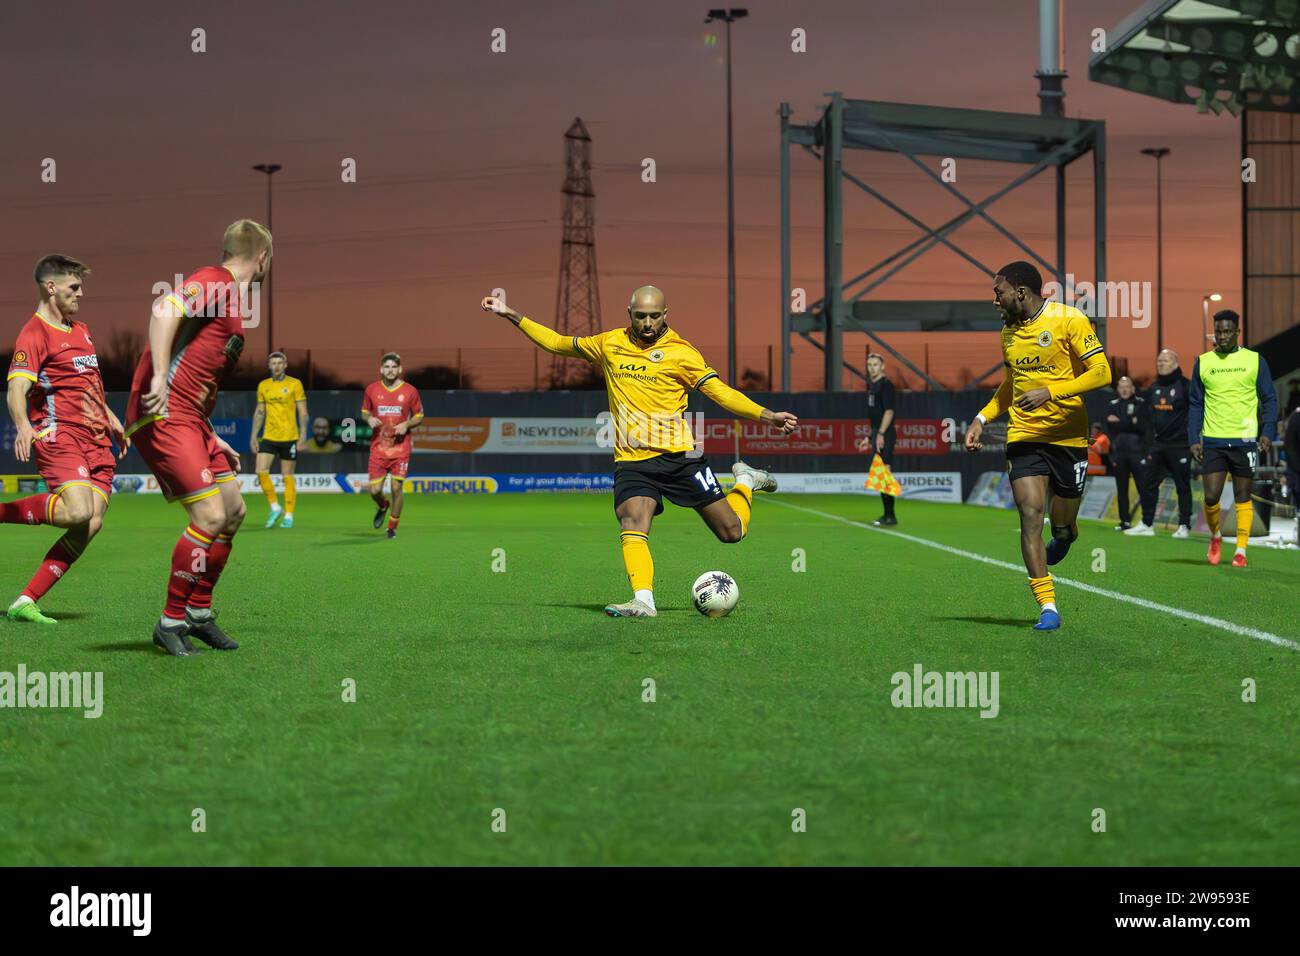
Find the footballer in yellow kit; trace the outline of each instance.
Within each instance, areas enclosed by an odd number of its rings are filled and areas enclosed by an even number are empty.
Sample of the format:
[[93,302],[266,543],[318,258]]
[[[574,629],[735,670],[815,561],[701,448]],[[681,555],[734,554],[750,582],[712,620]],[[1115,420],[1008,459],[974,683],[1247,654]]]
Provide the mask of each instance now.
[[[259,383],[256,395],[257,399],[252,426],[251,449],[256,456],[255,469],[260,485],[271,509],[265,527],[293,528],[296,500],[296,480],[294,476],[297,451],[303,446],[308,414],[305,391],[301,381],[286,374],[288,364],[286,356],[280,352],[274,352],[267,358],[270,377]],[[284,480],[285,504],[280,506],[269,469],[278,456]]]
[[647,539],[653,518],[663,511],[662,499],[696,510],[721,542],[736,543],[748,533],[754,492],[775,492],[778,483],[769,473],[738,461],[731,468],[736,480],[733,490],[725,495],[684,416],[689,389],[700,391],[732,414],[776,425],[783,434],[791,434],[799,424],[793,413],[768,411],[722,381],[695,347],[667,326],[664,293],[652,286],[642,286],[631,295],[628,326],[590,336],[564,336],[510,309],[501,298],[484,297],[481,308],[507,318],[537,345],[553,354],[586,359],[603,372],[608,392],[615,463],[614,505],[621,530],[621,550],[634,597],[628,603],[607,605],[604,612],[613,617],[656,617],[653,593],[653,565]]
[[[1005,368],[1002,384],[968,429],[964,442],[967,451],[979,451],[983,424],[1007,411],[1010,415],[1006,451],[1013,497],[1020,515],[1022,555],[1029,575],[1030,588],[1041,610],[1036,630],[1055,630],[1062,624],[1048,567],[1063,559],[1078,536],[1077,517],[1086,479],[1089,420],[1081,395],[1111,384],[1111,372],[1103,347],[1087,317],[1074,307],[1042,299],[1042,277],[1034,265],[1018,260],[1001,269],[994,279],[995,305],[1005,322],[1001,337]],[[1044,547],[1042,532],[1044,513],[1050,516],[1051,541]]]

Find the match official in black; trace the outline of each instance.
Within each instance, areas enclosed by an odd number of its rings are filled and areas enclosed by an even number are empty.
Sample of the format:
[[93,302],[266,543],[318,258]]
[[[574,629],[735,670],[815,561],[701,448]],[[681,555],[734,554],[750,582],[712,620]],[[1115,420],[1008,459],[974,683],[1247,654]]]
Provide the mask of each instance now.
[[1127,376],[1122,376],[1116,384],[1117,396],[1111,400],[1106,409],[1105,427],[1111,440],[1111,457],[1116,485],[1120,523],[1115,530],[1126,531],[1130,528],[1129,482],[1132,477],[1140,494],[1142,490],[1147,449],[1147,435],[1150,425],[1149,409],[1145,400],[1137,394],[1133,381]]
[[1158,354],[1156,361],[1158,376],[1146,395],[1152,423],[1152,444],[1146,461],[1145,478],[1140,487],[1142,514],[1142,521],[1127,531],[1130,536],[1154,536],[1155,515],[1161,483],[1167,475],[1172,477],[1178,495],[1179,525],[1172,537],[1181,539],[1190,537],[1192,500],[1191,483],[1191,454],[1187,439],[1187,415],[1190,381],[1182,374],[1178,356],[1173,350],[1165,349]]
[[[884,374],[885,362],[881,355],[873,353],[868,356],[867,367],[869,382],[867,398],[868,415],[873,435],[858,442],[858,451],[878,453],[886,466],[893,470],[893,453],[896,434],[894,426],[895,416],[894,388],[891,381]],[[872,523],[877,526],[897,525],[894,496],[882,494],[883,515]]]

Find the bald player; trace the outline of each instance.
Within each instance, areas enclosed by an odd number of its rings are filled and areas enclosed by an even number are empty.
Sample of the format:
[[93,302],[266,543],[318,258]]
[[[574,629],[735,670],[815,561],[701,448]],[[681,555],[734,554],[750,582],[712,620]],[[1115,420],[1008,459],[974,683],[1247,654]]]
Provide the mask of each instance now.
[[1172,350],[1165,349],[1156,358],[1157,378],[1146,396],[1151,415],[1151,438],[1141,490],[1142,520],[1125,533],[1131,536],[1153,536],[1160,485],[1166,476],[1171,476],[1176,489],[1180,521],[1173,538],[1185,539],[1190,536],[1192,498],[1191,489],[1191,453],[1187,437],[1188,402],[1191,382],[1182,374],[1178,355]]
[[690,388],[703,393],[732,414],[769,423],[784,435],[796,429],[798,419],[789,412],[772,412],[723,383],[698,350],[667,325],[665,295],[652,285],[634,290],[628,308],[629,326],[589,336],[564,336],[510,309],[501,298],[484,297],[481,308],[506,318],[541,348],[554,354],[587,359],[604,373],[615,440],[614,501],[625,567],[634,595],[629,602],[605,606],[610,617],[657,617],[653,591],[653,564],[647,540],[654,517],[663,512],[663,497],[680,507],[693,507],[719,540],[731,544],[744,539],[749,527],[754,492],[775,492],[778,482],[767,472],[738,461],[731,467],[736,480],[732,491],[725,494],[684,418]]
[[1116,529],[1127,532],[1131,528],[1130,521],[1133,510],[1130,506],[1129,485],[1132,478],[1140,496],[1144,485],[1149,410],[1144,398],[1137,394],[1133,380],[1123,375],[1116,383],[1116,396],[1107,405],[1104,425],[1110,440],[1120,522]]

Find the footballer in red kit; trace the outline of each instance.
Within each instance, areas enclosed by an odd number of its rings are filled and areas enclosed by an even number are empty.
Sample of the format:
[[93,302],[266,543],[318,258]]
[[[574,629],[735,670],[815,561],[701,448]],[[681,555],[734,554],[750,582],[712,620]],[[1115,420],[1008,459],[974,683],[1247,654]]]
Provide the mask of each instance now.
[[[411,432],[424,418],[421,400],[417,388],[401,380],[402,368],[400,356],[395,353],[387,353],[381,359],[380,380],[367,386],[363,394],[362,417],[373,429],[368,467],[371,495],[377,507],[372,526],[378,530],[383,524],[384,516],[391,509],[388,520],[387,538],[395,538],[404,499],[403,483],[408,471],[412,443]],[[391,474],[391,502],[384,492],[384,481]]]
[[36,603],[60,580],[102,527],[116,467],[111,445],[115,438],[123,454],[130,443],[120,422],[108,406],[93,341],[85,323],[76,320],[88,267],[66,255],[49,255],[38,261],[34,275],[42,300],[18,335],[7,378],[7,404],[17,432],[13,449],[18,461],[28,462],[34,454],[36,466],[47,486],[47,492],[0,505],[0,522],[32,525],[47,524],[68,529],[46,555],[38,571],[7,611],[9,620],[53,624],[55,620],[43,614]]
[[126,429],[168,500],[182,503],[190,522],[173,549],[165,606],[153,634],[153,643],[176,657],[198,653],[189,636],[195,636],[216,650],[235,650],[239,645],[215,624],[212,596],[246,511],[236,478],[240,455],[214,432],[209,419],[222,377],[238,362],[244,343],[244,327],[256,324],[258,288],[270,269],[272,238],[265,226],[245,218],[230,225],[224,234],[222,265],[200,269],[187,278],[179,289],[155,302],[150,319],[148,345],[135,371],[128,405]]

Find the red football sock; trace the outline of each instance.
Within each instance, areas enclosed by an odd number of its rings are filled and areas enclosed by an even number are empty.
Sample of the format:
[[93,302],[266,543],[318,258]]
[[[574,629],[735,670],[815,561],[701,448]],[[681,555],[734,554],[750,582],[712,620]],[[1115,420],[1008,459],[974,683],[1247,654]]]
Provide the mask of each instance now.
[[389,515],[387,526],[389,530],[395,530],[397,527],[400,520],[400,515]]
[[232,536],[223,533],[216,538],[208,550],[207,569],[193,589],[187,602],[188,608],[201,609],[211,608],[213,591],[226,564],[232,547]]
[[191,523],[178,540],[172,554],[164,616],[175,619],[183,619],[190,595],[207,571],[209,550],[214,542],[209,536]]
[[48,524],[52,523],[52,508],[55,495],[48,493],[42,493],[10,502],[0,503],[0,523],[13,523],[35,525]]
[[21,593],[34,601],[39,601],[61,578],[80,555],[75,545],[71,544],[65,535],[52,546],[45,556],[40,567]]

